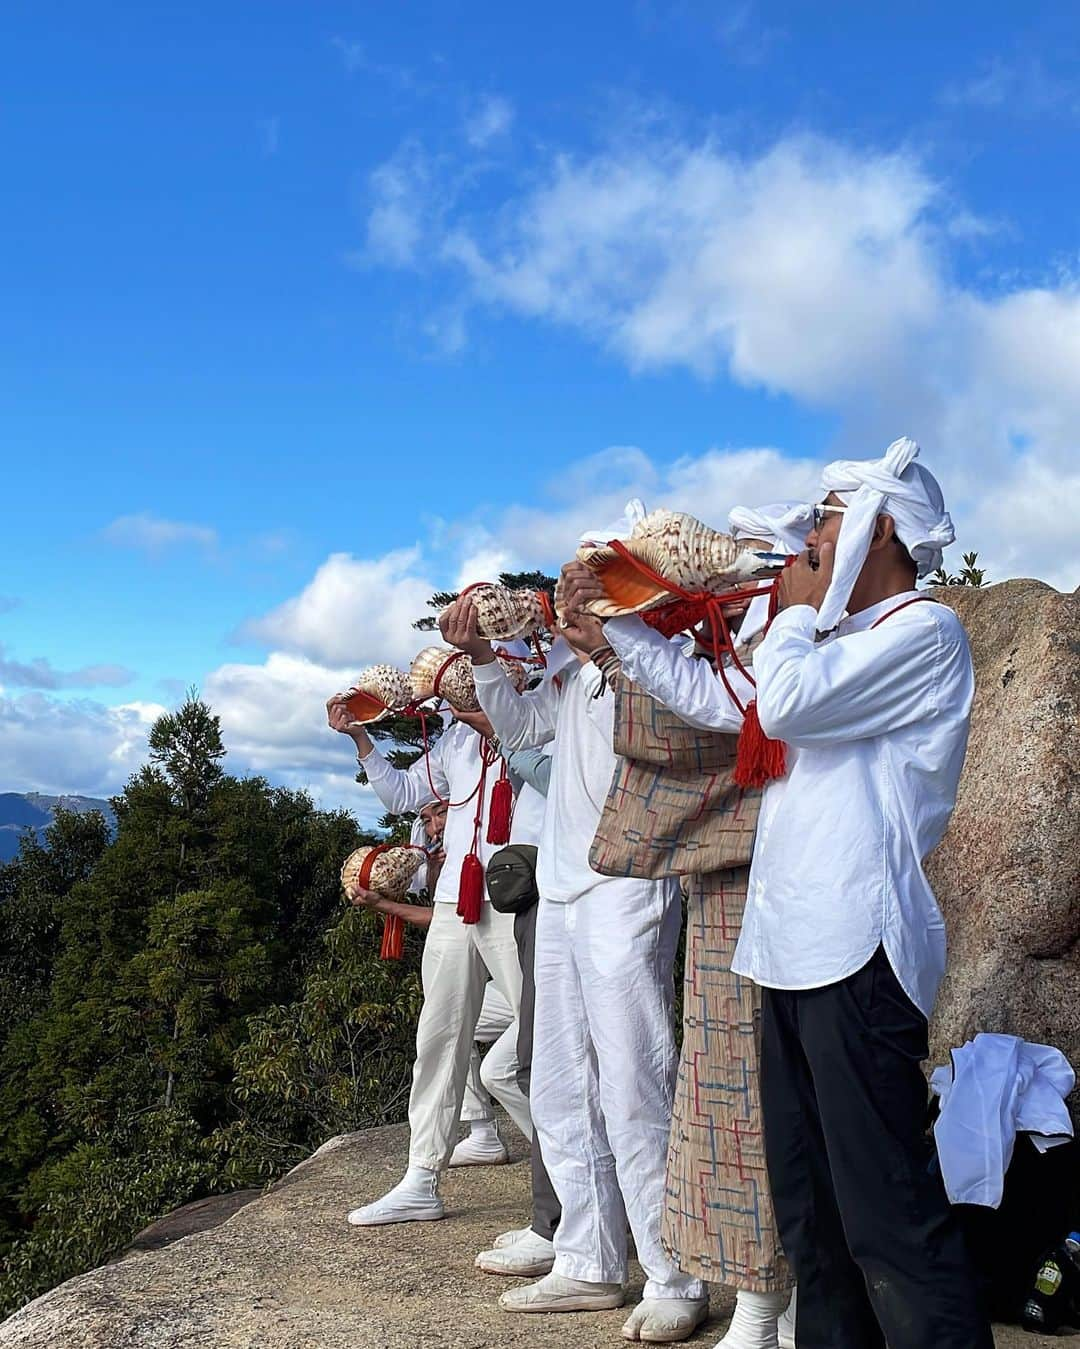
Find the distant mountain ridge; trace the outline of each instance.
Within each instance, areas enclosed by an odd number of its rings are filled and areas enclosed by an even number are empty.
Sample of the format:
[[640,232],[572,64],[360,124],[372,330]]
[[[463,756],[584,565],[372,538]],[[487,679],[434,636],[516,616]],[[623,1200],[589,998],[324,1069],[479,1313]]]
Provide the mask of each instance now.
[[31,828],[41,840],[59,808],[82,814],[100,810],[111,824],[114,819],[108,800],[75,795],[48,796],[38,793],[10,793],[0,793],[0,862],[10,860],[18,854],[20,839],[25,829]]

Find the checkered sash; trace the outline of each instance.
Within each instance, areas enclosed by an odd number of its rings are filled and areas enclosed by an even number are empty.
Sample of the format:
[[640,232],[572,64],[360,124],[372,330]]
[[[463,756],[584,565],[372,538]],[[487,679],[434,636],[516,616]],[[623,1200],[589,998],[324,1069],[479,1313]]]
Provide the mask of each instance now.
[[760,804],[761,790],[737,788],[732,779],[736,757],[737,736],[692,728],[631,682],[620,678],[615,688],[614,749],[619,758],[590,854],[590,866],[601,874],[656,879],[677,875],[700,874],[749,865]]

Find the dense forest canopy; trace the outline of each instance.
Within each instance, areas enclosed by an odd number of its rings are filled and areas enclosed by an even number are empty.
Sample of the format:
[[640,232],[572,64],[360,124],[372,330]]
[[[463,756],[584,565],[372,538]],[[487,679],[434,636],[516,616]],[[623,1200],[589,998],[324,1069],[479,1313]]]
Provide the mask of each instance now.
[[109,1257],[146,1222],[193,1198],[270,1180],[335,1133],[403,1117],[419,1000],[418,943],[411,942],[401,963],[381,962],[376,915],[345,908],[337,882],[341,860],[355,847],[378,836],[362,833],[350,814],[317,810],[306,795],[227,775],[218,718],[193,695],[176,712],[159,718],[149,734],[149,762],[114,800],[115,835],[100,814],[58,813],[43,845],[28,834],[16,859],[0,868],[0,1312],[5,1313],[60,1281]]

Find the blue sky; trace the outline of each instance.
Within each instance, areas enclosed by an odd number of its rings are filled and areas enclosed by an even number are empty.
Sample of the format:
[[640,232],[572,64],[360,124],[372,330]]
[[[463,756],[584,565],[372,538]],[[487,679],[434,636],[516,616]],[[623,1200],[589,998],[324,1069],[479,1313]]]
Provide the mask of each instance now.
[[946,487],[964,546],[977,547],[996,577],[1025,573],[1076,586],[1080,324],[1077,263],[1080,13],[1062,4],[829,6],[681,2],[584,5],[198,4],[170,12],[158,6],[8,6],[2,19],[4,210],[0,223],[4,562],[0,587],[0,788],[111,791],[139,759],[146,720],[194,682],[222,712],[235,766],[351,801],[348,764],[319,728],[319,699],[370,659],[407,660],[412,612],[426,591],[505,565],[557,564],[580,526],[633,490],[719,522],[738,496],[811,492],[818,464],[837,454],[877,454],[895,435],[914,434]]

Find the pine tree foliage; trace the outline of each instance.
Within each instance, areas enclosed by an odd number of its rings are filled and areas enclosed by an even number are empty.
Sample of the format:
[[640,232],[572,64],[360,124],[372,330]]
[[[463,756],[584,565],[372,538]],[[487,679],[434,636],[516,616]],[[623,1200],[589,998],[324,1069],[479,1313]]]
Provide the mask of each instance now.
[[[178,710],[157,720],[149,734],[149,760],[114,801],[115,836],[101,816],[58,814],[42,845],[27,836],[15,861],[0,869],[0,1129],[0,1315],[65,1278],[107,1258],[148,1221],[194,1198],[233,1187],[247,1177],[269,1177],[323,1140],[319,1130],[400,1116],[419,992],[415,942],[402,965],[381,963],[373,917],[347,909],[339,890],[340,861],[360,843],[379,841],[345,812],[318,812],[306,795],[225,774],[219,720],[193,692]],[[296,1027],[302,1046],[286,1063],[278,1026]],[[308,1110],[278,1111],[278,1099],[311,1101]]]

